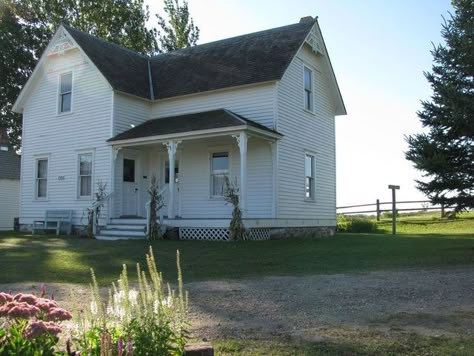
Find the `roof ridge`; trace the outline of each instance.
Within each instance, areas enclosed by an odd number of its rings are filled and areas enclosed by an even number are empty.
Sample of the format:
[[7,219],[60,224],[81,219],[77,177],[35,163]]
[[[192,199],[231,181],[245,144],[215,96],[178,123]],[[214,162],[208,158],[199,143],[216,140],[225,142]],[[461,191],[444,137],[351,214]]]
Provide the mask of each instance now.
[[[164,56],[184,51],[186,51],[209,45],[215,45],[216,43],[228,41],[255,35],[261,34],[267,32],[275,32],[280,31],[285,28],[300,26],[310,26],[306,23],[297,22],[292,24],[271,28],[264,30],[257,31],[245,34],[235,36],[213,41],[193,46],[183,48],[168,52],[164,53],[159,53],[155,55],[150,56],[150,59],[153,60],[158,58]],[[311,25],[311,28],[316,22],[316,18]]]

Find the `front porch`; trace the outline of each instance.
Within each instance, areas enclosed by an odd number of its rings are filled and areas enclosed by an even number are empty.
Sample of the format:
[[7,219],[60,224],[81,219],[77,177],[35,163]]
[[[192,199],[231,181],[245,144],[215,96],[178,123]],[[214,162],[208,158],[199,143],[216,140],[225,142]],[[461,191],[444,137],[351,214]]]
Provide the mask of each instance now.
[[224,229],[228,227],[232,209],[223,199],[224,185],[224,177],[237,184],[240,190],[240,201],[244,219],[252,226],[256,220],[275,218],[275,193],[276,189],[275,172],[275,144],[280,135],[274,131],[239,117],[225,110],[187,115],[177,117],[152,120],[123,133],[110,140],[113,151],[113,168],[111,183],[114,192],[110,198],[108,225],[113,221],[120,223],[130,217],[146,226],[147,206],[149,199],[148,189],[154,177],[162,194],[164,206],[158,213],[163,224],[180,229],[180,234],[189,229]]

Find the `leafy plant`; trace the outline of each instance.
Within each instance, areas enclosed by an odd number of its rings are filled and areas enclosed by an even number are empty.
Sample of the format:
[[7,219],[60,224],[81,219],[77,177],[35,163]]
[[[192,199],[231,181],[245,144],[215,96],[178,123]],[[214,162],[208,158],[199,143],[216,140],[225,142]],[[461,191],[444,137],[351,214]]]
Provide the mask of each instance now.
[[91,298],[90,307],[81,313],[76,312],[75,324],[77,331],[75,338],[77,344],[80,349],[90,355],[127,355],[131,354],[138,355],[182,355],[187,338],[186,324],[187,306],[187,295],[183,292],[182,275],[180,266],[179,251],[177,252],[178,286],[177,292],[171,289],[169,284],[164,284],[161,273],[158,271],[151,247],[146,257],[148,274],[137,263],[138,289],[130,288],[127,269],[124,265],[118,282],[112,284],[107,303],[102,300],[95,275],[92,269]]
[[150,198],[149,214],[150,214],[149,220],[148,235],[149,240],[156,240],[162,238],[160,231],[160,225],[157,221],[157,212],[164,206],[163,199],[162,195],[159,193],[159,189],[156,178],[155,176],[152,176],[151,183],[150,187],[148,191]]
[[232,184],[229,180],[227,176],[225,176],[225,184],[224,197],[225,201],[233,206],[232,217],[229,227],[230,239],[233,240],[242,240],[246,238],[246,230],[242,220],[242,213],[240,207],[239,187],[235,181]]
[[340,232],[365,233],[376,232],[378,229],[377,224],[368,217],[356,216],[346,216],[339,214],[337,218],[337,230]]

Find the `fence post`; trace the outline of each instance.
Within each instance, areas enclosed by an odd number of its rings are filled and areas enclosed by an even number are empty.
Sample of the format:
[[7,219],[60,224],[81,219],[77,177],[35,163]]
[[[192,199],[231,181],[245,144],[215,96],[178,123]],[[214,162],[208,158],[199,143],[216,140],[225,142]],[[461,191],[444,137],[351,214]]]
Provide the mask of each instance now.
[[445,217],[445,208],[444,204],[441,204],[441,218]]
[[380,221],[380,214],[381,216],[380,207],[380,202],[378,198],[376,201],[376,211],[377,221]]
[[388,188],[392,190],[392,235],[396,236],[396,212],[397,214],[396,205],[396,190],[400,189],[400,186],[394,185],[389,185]]

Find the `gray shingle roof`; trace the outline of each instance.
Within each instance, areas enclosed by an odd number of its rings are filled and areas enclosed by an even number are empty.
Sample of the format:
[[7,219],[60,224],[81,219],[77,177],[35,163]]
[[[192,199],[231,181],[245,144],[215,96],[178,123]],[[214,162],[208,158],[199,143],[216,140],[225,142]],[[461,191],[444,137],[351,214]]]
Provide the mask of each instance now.
[[[149,99],[161,99],[219,89],[280,79],[315,22],[314,20],[244,35],[162,54],[149,58],[69,27],[65,28],[103,74],[115,90]],[[150,63],[153,95],[150,89],[149,65]]]
[[271,133],[281,135],[275,131],[268,128],[251,120],[247,119],[228,110],[222,109],[169,117],[149,120],[144,123],[115,136],[107,141],[111,142],[132,139],[149,137],[166,135],[220,128],[228,128],[246,126],[257,128]]

